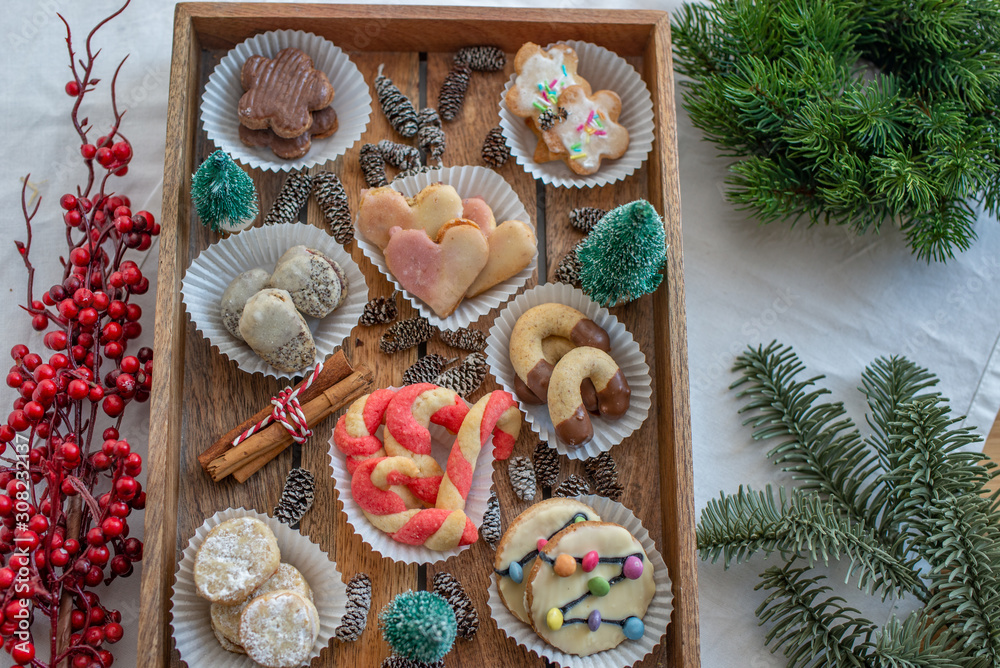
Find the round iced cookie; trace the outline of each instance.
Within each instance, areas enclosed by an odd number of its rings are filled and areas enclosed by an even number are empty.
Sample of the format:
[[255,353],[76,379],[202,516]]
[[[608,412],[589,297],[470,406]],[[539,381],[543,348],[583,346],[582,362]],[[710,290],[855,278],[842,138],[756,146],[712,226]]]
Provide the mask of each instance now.
[[268,283],[268,287],[285,290],[289,293],[296,308],[304,314],[321,319],[338,307],[346,296],[348,287],[346,277],[338,263],[321,252],[302,245],[298,245],[288,249],[278,261]]
[[240,622],[240,641],[249,658],[267,668],[294,668],[306,662],[311,653],[320,629],[319,615],[313,603],[300,593],[286,590],[280,590],[254,598],[243,611]]
[[223,324],[230,333],[238,339],[244,340],[239,330],[239,324],[246,302],[255,294],[266,287],[271,275],[267,270],[260,266],[237,275],[224,291],[221,302],[221,313]]
[[210,611],[213,627],[216,631],[217,636],[221,635],[231,643],[239,645],[239,628],[241,614],[251,600],[259,596],[278,590],[289,590],[298,592],[313,600],[311,588],[298,570],[290,564],[281,563],[275,573],[259,587],[243,602],[235,605],[228,605],[217,603],[212,603]]
[[253,351],[266,362],[277,369],[290,372],[300,370],[315,363],[316,347],[308,325],[295,306],[288,291],[268,288],[256,293],[246,303],[240,322],[240,331],[243,338]]
[[225,521],[212,529],[197,552],[194,565],[194,577],[198,594],[212,602],[233,605],[241,602],[276,572],[280,563],[280,553],[275,536],[268,526],[256,518],[241,517]]
[[[525,603],[533,627],[546,642],[567,653],[584,656],[614,648],[626,640],[636,640],[644,634],[643,618],[655,592],[653,569],[639,541],[620,525],[603,522],[583,522],[567,528],[547,542],[526,578]],[[560,574],[555,567],[564,554],[572,557],[579,567],[566,574]]]
[[540,540],[547,541],[560,531],[578,522],[600,520],[599,515],[590,507],[574,499],[562,498],[551,498],[530,506],[513,521],[497,546],[494,564],[499,593],[504,604],[517,618],[526,623],[531,623],[524,604],[525,581],[534,563]]

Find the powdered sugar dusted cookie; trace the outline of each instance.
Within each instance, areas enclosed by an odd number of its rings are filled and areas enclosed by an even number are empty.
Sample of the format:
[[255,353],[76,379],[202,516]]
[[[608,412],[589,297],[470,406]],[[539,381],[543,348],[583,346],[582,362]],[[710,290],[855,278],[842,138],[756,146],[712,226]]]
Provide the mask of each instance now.
[[554,535],[578,522],[601,520],[600,516],[588,506],[574,499],[562,498],[552,498],[533,505],[527,509],[513,521],[497,546],[494,567],[500,595],[503,602],[514,615],[526,623],[531,623],[524,604],[524,595],[527,576],[532,569],[540,544],[544,546]]
[[515,57],[514,66],[517,75],[505,98],[508,109],[517,116],[529,119],[535,124],[542,113],[555,110],[559,96],[565,88],[575,85],[582,86],[589,94],[590,84],[576,72],[578,56],[573,48],[559,43],[547,51],[530,41],[521,47]]
[[[587,89],[581,86],[570,86],[561,92],[558,99],[559,106],[567,111],[566,118],[553,124],[551,128],[540,133],[550,159],[561,159],[577,174],[586,175],[595,173],[600,167],[602,159],[616,159],[625,154],[629,144],[628,130],[617,122],[621,112],[621,99],[615,92],[601,89],[591,95]],[[536,160],[546,161],[540,146],[535,155]]]
[[244,600],[258,587],[274,574],[280,563],[280,553],[275,536],[266,524],[256,518],[242,517],[223,522],[211,530],[197,552],[193,569],[195,582],[199,595],[215,603],[237,604]]
[[646,633],[643,618],[655,592],[653,568],[640,542],[620,525],[602,522],[581,522],[559,533],[542,548],[526,580],[525,603],[533,628],[546,642],[567,653],[585,656],[613,648],[627,640],[636,641]]
[[223,323],[227,330],[236,338],[244,340],[239,331],[239,324],[246,302],[259,291],[265,288],[270,277],[270,272],[262,267],[257,267],[240,274],[229,284],[223,294],[221,302],[221,314]]
[[297,309],[306,315],[318,318],[324,317],[341,304],[347,295],[347,278],[338,263],[320,251],[300,245],[289,248],[278,261],[270,278],[268,287],[287,291]]
[[260,291],[247,300],[240,322],[240,334],[254,352],[270,365],[282,371],[297,371],[315,363],[316,347],[307,323],[296,308],[288,291],[268,288]]
[[290,590],[280,590],[254,598],[243,611],[240,622],[240,639],[243,647],[250,658],[267,668],[294,668],[303,664],[309,658],[320,629],[319,615],[313,603],[304,595]]
[[[313,600],[312,591],[300,572],[293,566],[282,562],[275,573],[261,585],[244,602],[234,605],[227,605],[215,602],[211,606],[210,611],[213,628],[223,647],[230,651],[245,653],[241,645],[239,632],[241,615],[249,603],[258,596],[281,590],[290,590],[305,595],[309,600]],[[239,648],[231,649],[223,640]]]

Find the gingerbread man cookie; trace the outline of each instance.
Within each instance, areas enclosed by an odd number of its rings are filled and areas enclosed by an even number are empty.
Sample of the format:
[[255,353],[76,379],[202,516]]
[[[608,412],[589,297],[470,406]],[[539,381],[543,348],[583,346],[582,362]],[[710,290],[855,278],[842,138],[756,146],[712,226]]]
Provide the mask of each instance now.
[[245,92],[239,101],[238,116],[241,124],[252,130],[261,130],[269,128],[279,137],[290,138],[298,137],[310,129],[313,122],[312,112],[328,107],[334,98],[334,90],[326,75],[313,67],[313,61],[308,55],[296,48],[282,49],[273,59],[253,55],[244,63],[241,73],[241,81]]
[[506,103],[511,112],[520,117],[530,119],[534,125],[542,113],[555,110],[560,95],[565,88],[575,85],[582,86],[589,94],[591,85],[576,72],[578,59],[575,50],[566,45],[557,44],[547,51],[535,43],[529,42],[521,47],[515,57],[514,66],[517,75],[505,98]]
[[642,619],[655,593],[653,568],[640,542],[620,525],[603,522],[580,522],[560,531],[542,547],[527,579],[524,602],[534,629],[546,642],[567,653],[585,656],[614,648],[625,640],[638,641],[646,632]]
[[560,93],[558,100],[559,106],[567,111],[566,117],[540,133],[541,140],[535,154],[536,161],[543,162],[561,158],[575,174],[586,175],[595,173],[600,168],[602,159],[616,159],[622,157],[629,146],[629,134],[626,128],[617,122],[621,112],[621,99],[614,91],[602,90],[592,94],[582,86],[569,86]]

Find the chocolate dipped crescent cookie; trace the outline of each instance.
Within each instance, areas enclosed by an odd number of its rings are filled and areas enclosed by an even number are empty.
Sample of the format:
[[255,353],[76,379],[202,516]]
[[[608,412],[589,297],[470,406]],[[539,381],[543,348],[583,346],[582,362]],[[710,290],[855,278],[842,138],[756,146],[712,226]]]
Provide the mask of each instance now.
[[624,375],[613,358],[604,351],[591,347],[578,347],[565,354],[555,366],[549,381],[547,399],[550,417],[559,438],[572,447],[583,445],[593,437],[594,431],[587,404],[581,391],[582,381],[590,379],[596,392],[597,413],[605,419],[616,420],[622,417],[629,408],[631,391]]

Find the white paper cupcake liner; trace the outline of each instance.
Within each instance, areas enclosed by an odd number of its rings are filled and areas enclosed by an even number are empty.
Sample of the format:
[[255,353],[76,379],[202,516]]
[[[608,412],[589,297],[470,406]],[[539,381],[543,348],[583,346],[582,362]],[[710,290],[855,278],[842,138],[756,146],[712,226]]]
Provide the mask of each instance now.
[[[367,545],[380,555],[393,561],[411,564],[429,564],[444,561],[459,554],[471,546],[465,546],[446,551],[437,551],[421,546],[413,546],[398,542],[371,524],[351,493],[351,475],[346,468],[346,456],[337,448],[331,435],[328,452],[337,496],[348,523]],[[469,493],[464,511],[477,527],[481,527],[490,495],[494,462],[492,440],[492,435],[483,447],[477,460]],[[432,437],[431,454],[444,468],[456,437],[439,425],[431,424],[429,430]],[[384,426],[380,426],[376,434],[379,439],[383,438]]]
[[[457,166],[437,169],[396,180],[390,186],[407,197],[414,197],[425,187],[440,182],[453,186],[463,199],[477,196],[482,197],[491,208],[498,224],[507,220],[519,220],[526,223],[535,231],[535,226],[517,195],[503,177],[491,170],[480,166]],[[445,318],[438,317],[431,308],[403,288],[387,269],[382,250],[368,241],[358,232],[356,236],[356,242],[366,256],[379,270],[431,324],[443,329],[454,330],[471,324],[490,311],[508,300],[521,289],[534,273],[537,266],[537,251],[528,265],[517,274],[471,299],[464,299],[451,315]]]
[[349,254],[326,232],[314,226],[301,223],[283,223],[248,229],[220,240],[202,252],[189,266],[182,283],[182,296],[185,307],[196,328],[225,357],[234,361],[241,370],[277,378],[293,378],[298,374],[278,370],[261,359],[246,343],[235,338],[223,325],[220,308],[221,298],[228,285],[238,274],[256,267],[272,271],[279,258],[292,246],[303,245],[321,251],[340,265],[347,279],[348,291],[343,303],[323,319],[304,316],[313,336],[319,360],[324,360],[349,336],[361,315],[368,298],[368,290],[364,276]]
[[589,442],[575,449],[569,447],[557,437],[546,404],[534,405],[519,402],[520,409],[539,438],[570,459],[584,460],[609,450],[638,430],[649,414],[652,392],[650,372],[642,352],[630,333],[609,311],[587,297],[581,290],[564,283],[547,283],[532,288],[519,295],[499,313],[488,334],[486,354],[490,372],[503,388],[517,398],[514,388],[515,373],[509,358],[510,336],[517,319],[530,308],[547,303],[557,303],[570,306],[582,312],[607,332],[611,343],[610,353],[624,374],[631,390],[630,406],[626,414],[615,422],[592,416],[594,436]]
[[642,620],[645,627],[645,634],[637,641],[625,640],[615,648],[584,657],[568,654],[548,644],[529,626],[513,615],[503,603],[499,593],[495,575],[491,575],[488,602],[492,618],[499,630],[529,651],[565,668],[621,668],[634,665],[652,652],[661,641],[669,624],[673,606],[672,584],[666,565],[653,540],[638,518],[627,507],[601,496],[587,495],[574,498],[592,507],[601,516],[602,521],[617,524],[625,528],[641,543],[654,570],[655,593]]
[[281,561],[290,564],[300,571],[312,590],[320,621],[320,631],[310,656],[315,659],[330,642],[346,611],[347,589],[336,566],[327,553],[309,538],[273,518],[251,510],[236,508],[221,511],[208,518],[192,537],[184,550],[176,571],[171,598],[171,624],[175,645],[183,661],[191,668],[209,666],[216,668],[252,668],[259,666],[245,654],[236,654],[223,649],[212,630],[210,610],[211,603],[197,594],[193,570],[196,553],[211,529],[227,520],[240,517],[252,517],[263,521],[275,534],[281,553]]
[[[201,119],[208,138],[217,146],[236,160],[252,168],[277,172],[299,170],[334,160],[345,153],[358,141],[368,125],[372,109],[369,87],[361,73],[345,53],[331,42],[312,33],[290,30],[278,30],[259,34],[237,45],[217,65],[207,82],[201,105]],[[291,47],[299,48],[313,59],[313,66],[327,75],[335,91],[332,105],[337,112],[338,130],[328,138],[313,139],[309,151],[301,158],[286,160],[279,158],[267,147],[248,147],[239,140],[238,103],[244,92],[241,83],[241,68],[249,56],[258,55],[273,58],[280,50]]]
[[[517,73],[513,74],[505,86],[500,101],[500,124],[504,138],[514,158],[535,178],[555,187],[597,187],[622,180],[640,168],[652,148],[654,136],[654,120],[652,99],[648,88],[637,71],[624,59],[613,52],[589,42],[577,41],[560,42],[576,50],[579,59],[577,72],[590,83],[592,91],[611,90],[618,94],[622,101],[622,112],[617,122],[629,131],[629,145],[624,155],[616,160],[603,160],[598,171],[590,175],[576,175],[561,159],[545,163],[536,163],[533,157],[539,139],[523,119],[514,115],[507,107],[505,101],[507,92],[512,86]],[[550,49],[555,43],[543,48]]]

